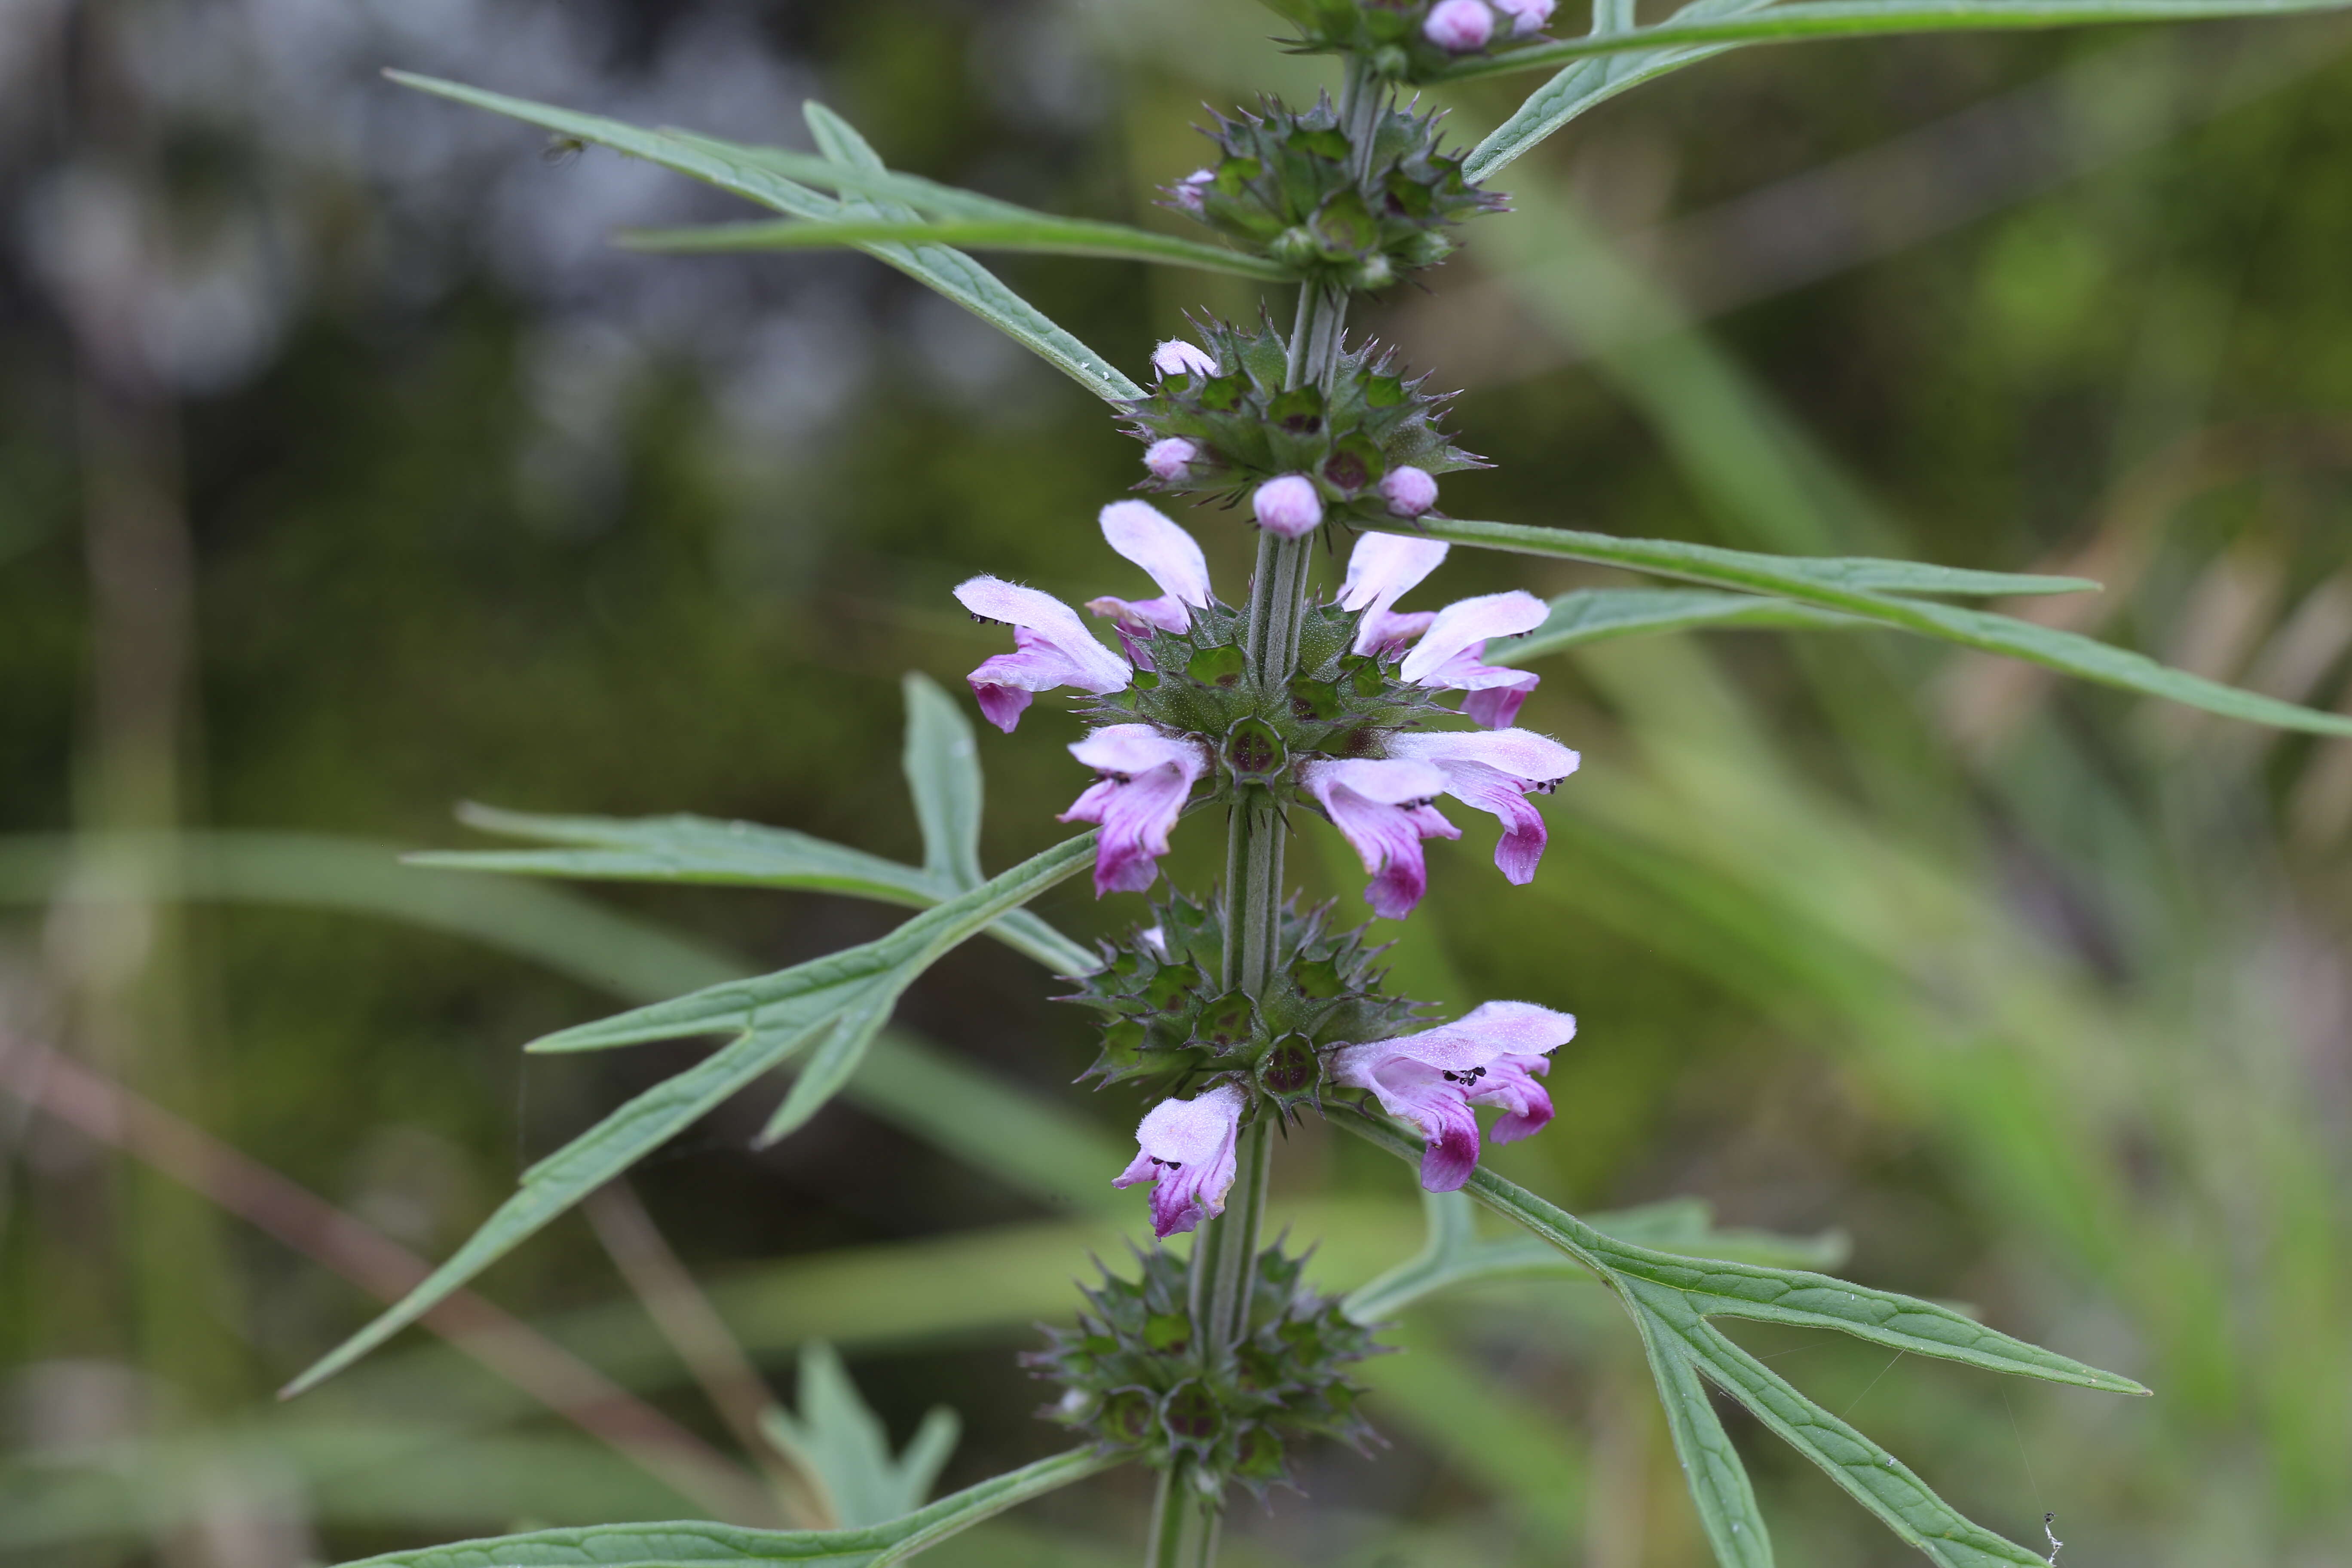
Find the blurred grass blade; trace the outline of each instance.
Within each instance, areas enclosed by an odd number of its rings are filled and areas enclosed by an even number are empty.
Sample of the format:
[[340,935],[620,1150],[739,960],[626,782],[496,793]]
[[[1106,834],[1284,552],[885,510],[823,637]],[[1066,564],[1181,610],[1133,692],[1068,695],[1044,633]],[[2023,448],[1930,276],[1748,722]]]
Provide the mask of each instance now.
[[2144,656],[2073,634],[1997,614],[1874,591],[1843,571],[1851,563],[1758,554],[1670,541],[1633,540],[1581,531],[1482,521],[1426,520],[1391,530],[1486,548],[1591,562],[1785,596],[1920,635],[2035,663],[2067,674],[2247,721],[2329,735],[2352,736],[2352,719],[2231,687],[2158,664]]
[[1767,1527],[1757,1503],[1751,1482],[1685,1344],[1653,1315],[1638,1309],[1633,1314],[1690,1496],[1721,1568],[1773,1568],[1774,1559]]
[[1972,1521],[1956,1510],[1892,1454],[1809,1398],[1707,1323],[1694,1317],[1675,1319],[1671,1300],[1641,1293],[1637,1309],[1689,1347],[1691,1362],[1906,1542],[1943,1568],[1989,1568],[1995,1564],[2043,1568],[2047,1559]]
[[[411,73],[387,70],[390,80],[655,163],[795,217],[829,222],[842,215],[844,204],[797,183],[744,155],[753,150],[686,132],[658,132]],[[1029,348],[1100,398],[1116,404],[1142,396],[1142,389],[970,258],[948,247],[876,242],[858,247],[938,291]]]
[[[756,980],[722,984],[548,1038],[604,1045],[725,1031],[738,1037],[705,1060],[646,1090],[524,1173],[520,1189],[447,1260],[404,1299],[288,1386],[289,1396],[315,1384],[375,1347],[576,1203],[796,1052],[814,1046],[831,1052],[797,1080],[788,1100],[803,1119],[844,1083],[899,994],[935,960],[1001,913],[1073,873],[1091,859],[1095,835],[1089,833],[1045,851],[969,893],[919,915],[878,941]],[[822,1089],[803,1091],[813,1079]]]
[[944,1405],[929,1411],[903,1457],[892,1455],[885,1426],[862,1398],[835,1351],[822,1340],[804,1344],[800,1353],[797,1411],[772,1408],[765,1416],[766,1434],[823,1483],[835,1526],[855,1527],[883,1524],[919,1510],[960,1434],[961,1422]]
[[878,1525],[829,1531],[762,1531],[698,1521],[602,1526],[536,1531],[501,1538],[388,1553],[345,1564],[343,1568],[504,1568],[510,1564],[597,1564],[601,1568],[668,1568],[682,1564],[723,1563],[750,1568],[770,1565],[824,1563],[825,1568],[887,1568],[1010,1508],[1116,1465],[1120,1455],[1076,1448],[972,1486],[903,1518]]
[[643,252],[692,254],[786,251],[898,243],[1137,261],[1187,268],[1276,282],[1293,281],[1296,274],[1274,261],[1232,249],[1111,223],[1038,214],[1018,218],[949,218],[932,221],[856,220],[739,223],[679,228],[623,230],[615,238],[624,247]]
[[1520,639],[1496,644],[1487,656],[1492,661],[1514,665],[1584,644],[1627,637],[1708,629],[1850,629],[1870,625],[1865,620],[1817,606],[1749,595],[1700,590],[1613,588],[1577,590],[1551,600],[1548,619]]
[[902,764],[915,807],[924,847],[924,873],[932,882],[961,888],[977,887],[983,879],[978,848],[985,792],[974,733],[960,706],[936,682],[919,672],[908,672],[902,679],[907,721]]
[[[1465,163],[1465,178],[1484,183],[1577,117],[1620,94],[1657,77],[1741,46],[1732,43],[1628,48],[1575,60],[1533,93],[1505,121],[1473,148]],[[1766,6],[1770,0],[1698,0],[1675,14],[1672,24],[1697,23],[1740,16]],[[1639,29],[1611,28],[1606,31],[1639,37]]]
[[1792,0],[1786,4],[1748,7],[1729,15],[1696,16],[1694,5],[1653,26],[1598,33],[1458,60],[1443,74],[1444,79],[1458,79],[1528,68],[1545,68],[1595,56],[1708,45],[1732,45],[1962,31],[2034,29],[2083,26],[2260,17],[2342,9],[2348,0]]

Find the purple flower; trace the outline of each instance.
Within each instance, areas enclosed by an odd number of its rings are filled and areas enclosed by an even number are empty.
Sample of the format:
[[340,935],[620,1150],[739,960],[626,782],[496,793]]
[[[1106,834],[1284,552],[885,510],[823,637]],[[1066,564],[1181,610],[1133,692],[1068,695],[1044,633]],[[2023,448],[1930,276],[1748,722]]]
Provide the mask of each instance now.
[[1118,1188],[1152,1183],[1150,1205],[1154,1234],[1160,1238],[1192,1230],[1202,1220],[1220,1215],[1237,1170],[1236,1144],[1239,1118],[1245,1103],[1242,1090],[1228,1082],[1190,1100],[1165,1100],[1144,1116],[1136,1132],[1140,1152],[1112,1184]]
[[1480,663],[1488,638],[1530,632],[1547,618],[1549,608],[1538,598],[1523,591],[1515,590],[1458,601],[1440,611],[1400,666],[1400,678],[1413,684],[1466,691],[1462,711],[1486,729],[1509,725],[1540,678],[1531,672]]
[[1202,216],[1204,210],[1202,190],[1215,181],[1215,172],[1207,168],[1201,167],[1169,188],[1175,205],[1194,216]]
[[1541,678],[1530,672],[1481,663],[1486,639],[1531,630],[1547,617],[1549,608],[1533,595],[1517,591],[1462,600],[1435,614],[1394,612],[1393,603],[1443,563],[1448,547],[1440,542],[1369,531],[1354,546],[1339,602],[1343,608],[1363,611],[1353,649],[1359,653],[1394,653],[1419,638],[1404,657],[1399,676],[1413,684],[1466,691],[1463,711],[1486,729],[1509,725]]
[[1101,828],[1093,883],[1098,898],[1113,891],[1143,891],[1156,879],[1158,858],[1169,851],[1168,835],[1181,815],[1194,784],[1211,763],[1206,746],[1196,740],[1166,736],[1148,723],[1128,723],[1097,729],[1069,748],[1078,761],[1096,770],[1097,778],[1057,820],[1097,824]]
[[1392,469],[1381,479],[1379,488],[1391,515],[1404,519],[1417,518],[1427,512],[1435,505],[1438,490],[1434,478],[1420,468],[1405,465]]
[[1430,837],[1459,838],[1460,831],[1433,808],[1429,802],[1446,789],[1446,774],[1433,763],[1412,760],[1311,760],[1300,769],[1300,782],[1357,852],[1365,870],[1374,876],[1365,896],[1379,916],[1402,920],[1417,903],[1426,889],[1426,870],[1421,843]]
[[1494,23],[1493,15],[1480,0],[1442,0],[1429,14],[1423,27],[1426,38],[1453,54],[1481,50],[1488,44]]
[[1154,477],[1165,481],[1172,481],[1181,478],[1200,455],[1200,449],[1195,442],[1181,437],[1171,437],[1156,441],[1146,451],[1143,461],[1147,468]]
[[1286,474],[1259,485],[1253,497],[1253,510],[1259,525],[1286,539],[1297,539],[1313,531],[1323,521],[1323,502],[1313,482],[1302,474]]
[[1474,1171],[1481,1145],[1473,1105],[1496,1105],[1506,1111],[1489,1133],[1496,1143],[1509,1142],[1539,1131],[1554,1114],[1549,1095],[1532,1075],[1549,1072],[1549,1053],[1574,1037],[1574,1017],[1526,1002],[1487,1002],[1456,1023],[1388,1040],[1344,1047],[1332,1060],[1338,1083],[1370,1090],[1387,1111],[1417,1124],[1427,1142],[1421,1175],[1422,1186],[1435,1193],[1459,1190]]
[[[1148,502],[1130,500],[1108,504],[1098,516],[1103,535],[1114,551],[1146,572],[1161,590],[1160,597],[1136,603],[1108,595],[1087,602],[1087,610],[1112,619],[1124,640],[1147,637],[1153,628],[1181,633],[1190,626],[1189,608],[1208,605],[1213,596],[1206,560],[1195,539]],[[1129,641],[1129,655],[1140,663],[1140,650]]]
[[1496,851],[1496,863],[1511,884],[1524,885],[1532,879],[1548,841],[1543,817],[1526,797],[1531,793],[1547,793],[1579,767],[1580,755],[1549,738],[1525,730],[1505,729],[1487,731],[1403,732],[1391,736],[1387,746],[1389,756],[1433,764],[1444,776],[1444,793],[1470,806],[1496,816],[1505,829]]
[[1066,686],[1101,695],[1127,688],[1132,677],[1129,664],[1097,640],[1072,609],[1049,595],[984,574],[968,580],[954,590],[959,601],[976,616],[1012,624],[1015,629],[1015,652],[990,658],[967,678],[985,718],[1007,733],[1012,732],[1035,693]]
[[1159,343],[1154,351],[1151,361],[1154,370],[1161,376],[1182,373],[1213,375],[1216,374],[1216,362],[1204,351],[1192,343],[1180,340],[1168,340]]
[[1513,23],[1513,37],[1526,37],[1539,32],[1549,22],[1555,8],[1555,0],[1489,0],[1495,8]]

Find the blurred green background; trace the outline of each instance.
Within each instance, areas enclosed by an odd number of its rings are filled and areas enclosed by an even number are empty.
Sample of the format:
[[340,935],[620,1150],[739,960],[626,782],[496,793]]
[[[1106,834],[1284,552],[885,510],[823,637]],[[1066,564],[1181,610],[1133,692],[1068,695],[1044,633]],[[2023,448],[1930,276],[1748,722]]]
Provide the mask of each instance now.
[[[485,1279],[483,1292],[580,1357],[636,1397],[489,1367],[417,1331],[325,1391],[281,1408],[269,1391],[364,1321],[369,1245],[278,1178],[427,1258],[459,1242],[531,1161],[701,1047],[525,1060],[523,1039],[742,963],[773,968],[887,930],[899,911],[797,893],[508,886],[395,866],[399,848],[469,842],[451,806],[744,816],[917,858],[897,757],[902,670],[948,683],[1002,644],[946,596],[984,569],[1077,598],[1140,588],[1092,527],[1137,460],[1099,405],[989,330],[865,258],[646,258],[606,247],[612,227],[728,216],[723,197],[380,82],[394,65],[643,121],[803,147],[799,101],[823,98],[900,167],[1049,208],[1153,223],[1148,189],[1192,167],[1202,111],[1323,85],[1247,0],[16,0],[0,19],[0,1557],[24,1563],[275,1568],[520,1525],[706,1513],[727,1431],[647,1311],[667,1300],[625,1199],[560,1224]],[[2350,745],[2276,735],[1868,632],[1612,642],[1552,660],[1524,721],[1582,750],[1537,883],[1505,887],[1483,822],[1433,854],[1431,899],[1393,937],[1400,984],[1453,1007],[1516,995],[1577,1012],[1549,1133],[1498,1158],[1506,1173],[1574,1208],[1697,1194],[1728,1225],[1850,1234],[1854,1278],[1980,1307],[1998,1326],[2150,1383],[2132,1403],[1748,1327],[1739,1337],[1987,1523],[2025,1541],[2056,1510],[2069,1565],[2352,1563]],[[1369,323],[1463,396],[1456,425],[1498,467],[1446,483],[1456,515],[2103,578],[2107,593],[2031,609],[2206,674],[2325,706],[2345,702],[2352,595],[2352,27],[2321,20],[1751,50],[1673,76],[1583,119],[1500,180],[1519,210]],[[1088,1031],[1034,963],[976,943],[934,970],[900,1011],[905,1104],[873,1088],[768,1152],[749,1147],[769,1100],[729,1106],[635,1176],[643,1208],[780,1388],[803,1342],[831,1340],[899,1439],[938,1402],[964,1416],[949,1487],[1059,1447],[1014,1360],[1088,1265],[1143,1234],[1140,1200],[1108,1192],[1137,1104],[1074,1089]],[[1312,1455],[1299,1496],[1236,1510],[1236,1564],[1685,1566],[1706,1560],[1631,1334],[1596,1290],[1496,1289],[1415,1315],[1367,1375],[1386,1453]],[[1333,1287],[1360,1281],[1417,1244],[1408,1175],[1310,1125],[1280,1152],[1276,1201]],[[1255,312],[1253,285],[1108,263],[1009,260],[1013,286],[1133,374],[1189,309]],[[1066,1492],[937,1552],[942,1564],[1134,1562],[1147,1486],[1123,1473]],[[1058,839],[1076,723],[1044,703],[1013,738],[984,733],[992,869]],[[1892,1565],[1909,1554],[1733,1409],[1786,1563]],[[1518,584],[1553,594],[1609,574],[1458,552],[1415,604]],[[1293,862],[1352,911],[1361,879],[1319,821]],[[1068,884],[1039,908],[1080,936],[1139,912]],[[1447,97],[1469,141],[1536,83],[1514,79]],[[1244,531],[1212,511],[1188,516],[1236,596]],[[1195,823],[1169,865],[1204,886],[1217,836]]]

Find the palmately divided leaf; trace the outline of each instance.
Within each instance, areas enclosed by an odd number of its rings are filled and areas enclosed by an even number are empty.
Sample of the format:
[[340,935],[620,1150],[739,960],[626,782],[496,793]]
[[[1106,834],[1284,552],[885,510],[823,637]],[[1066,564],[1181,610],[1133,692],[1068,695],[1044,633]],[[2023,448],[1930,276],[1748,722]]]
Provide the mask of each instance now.
[[1859,587],[1852,567],[1903,564],[1781,557],[1670,541],[1624,539],[1585,531],[1483,521],[1425,519],[1417,524],[1398,523],[1389,530],[1484,548],[1621,566],[1661,575],[1735,587],[1819,605],[1878,624],[2045,666],[2070,675],[2252,722],[2328,735],[2352,735],[2352,719],[2223,685],[2087,637],[1993,613],[1883,592],[1883,584]]
[[399,1302],[288,1386],[289,1396],[318,1384],[392,1336],[593,1191],[655,1151],[721,1102],[804,1049],[814,1057],[786,1098],[798,1125],[845,1081],[902,991],[938,958],[1000,916],[1090,863],[1097,836],[1090,832],[1043,852],[968,893],[919,914],[885,938],[759,979],[724,984],[547,1038],[541,1046],[562,1049],[723,1032],[738,1037],[709,1058],[638,1095],[524,1173],[520,1189],[447,1260]]
[[[396,82],[657,163],[793,216],[822,222],[854,215],[847,205],[793,181],[756,160],[757,150],[685,132],[658,132],[411,73],[387,71]],[[875,242],[857,246],[997,327],[1107,402],[1121,405],[1142,395],[1142,388],[1023,299],[971,258],[945,246]],[[878,171],[882,161],[850,158],[827,146],[833,160]],[[835,117],[830,117],[852,139],[856,135]]]
[[887,1524],[830,1531],[774,1531],[744,1529],[704,1521],[606,1525],[552,1530],[389,1553],[344,1564],[342,1568],[677,1568],[685,1564],[722,1563],[740,1568],[824,1563],[824,1568],[887,1568],[1012,1507],[1117,1465],[1121,1456],[1084,1448],[1065,1452],[977,1484]]
[[1653,1314],[1636,1307],[1633,1312],[1691,1498],[1718,1563],[1725,1568],[1772,1568],[1774,1559],[1768,1531],[1748,1476],[1686,1345]]
[[903,1455],[893,1455],[886,1428],[860,1394],[837,1353],[824,1341],[814,1341],[800,1349],[796,1411],[770,1407],[761,1421],[765,1434],[821,1483],[836,1523],[850,1528],[883,1524],[920,1509],[960,1435],[961,1422],[945,1405],[930,1409]]

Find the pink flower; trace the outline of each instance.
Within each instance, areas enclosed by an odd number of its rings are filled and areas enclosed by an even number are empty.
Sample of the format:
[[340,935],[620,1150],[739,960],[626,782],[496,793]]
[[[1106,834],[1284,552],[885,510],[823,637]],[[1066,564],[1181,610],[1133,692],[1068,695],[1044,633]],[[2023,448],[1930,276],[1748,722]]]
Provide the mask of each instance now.
[[1381,480],[1379,487],[1391,515],[1404,519],[1417,518],[1427,512],[1435,505],[1438,490],[1434,478],[1422,468],[1407,465],[1391,469]]
[[1253,496],[1253,510],[1259,525],[1286,539],[1298,539],[1321,524],[1324,513],[1322,500],[1313,482],[1303,475],[1288,473],[1261,484]]
[[[1212,588],[1205,558],[1194,538],[1148,502],[1130,500],[1108,504],[1098,516],[1103,535],[1114,551],[1146,572],[1162,591],[1158,598],[1135,603],[1107,595],[1087,602],[1087,609],[1113,620],[1123,639],[1146,637],[1153,628],[1181,633],[1190,626],[1189,607],[1201,607],[1212,603]],[[1129,643],[1131,659],[1140,652]]]
[[1513,37],[1526,37],[1539,32],[1549,22],[1555,8],[1555,0],[1489,0],[1495,8],[1513,23]]
[[1182,477],[1200,454],[1200,449],[1195,442],[1184,437],[1167,437],[1155,442],[1146,451],[1143,461],[1147,468],[1154,477],[1165,481],[1173,481]]
[[1097,729],[1069,748],[1078,761],[1096,770],[1097,778],[1057,820],[1097,824],[1101,829],[1093,883],[1098,898],[1113,891],[1143,891],[1156,879],[1158,858],[1169,852],[1169,834],[1179,818],[1194,785],[1211,763],[1206,747],[1199,741],[1166,736],[1148,723],[1128,723]]
[[1389,756],[1433,764],[1444,776],[1444,793],[1498,819],[1505,830],[1496,851],[1496,863],[1510,883],[1522,886],[1532,879],[1547,844],[1547,826],[1527,796],[1531,793],[1547,793],[1579,767],[1580,755],[1549,738],[1525,730],[1507,729],[1487,731],[1402,732],[1391,737],[1387,746]]
[[1162,376],[1174,374],[1192,374],[1213,376],[1216,373],[1216,362],[1204,351],[1193,344],[1181,340],[1168,340],[1159,343],[1154,351],[1151,361],[1154,370]]
[[1427,1142],[1420,1180],[1432,1192],[1457,1191],[1467,1182],[1479,1156],[1480,1140],[1473,1105],[1494,1105],[1506,1110],[1489,1134],[1499,1144],[1539,1131],[1554,1114],[1549,1095],[1532,1075],[1548,1073],[1550,1053],[1574,1037],[1574,1016],[1525,1002],[1488,1002],[1454,1023],[1401,1037],[1342,1047],[1332,1059],[1338,1083],[1370,1090],[1386,1110],[1418,1125]]
[[1300,770],[1301,784],[1356,850],[1365,870],[1374,876],[1365,896],[1380,917],[1402,919],[1417,903],[1426,889],[1426,870],[1421,842],[1431,837],[1458,838],[1461,833],[1429,804],[1446,788],[1445,773],[1430,763],[1410,760],[1310,760]]
[[1447,547],[1440,542],[1369,531],[1355,545],[1339,602],[1343,608],[1364,611],[1353,649],[1359,653],[1394,652],[1418,637],[1398,672],[1402,679],[1418,685],[1466,691],[1463,711],[1485,728],[1508,726],[1541,678],[1531,672],[1481,663],[1487,638],[1531,631],[1548,616],[1548,607],[1532,595],[1517,591],[1461,600],[1436,613],[1395,613],[1391,607],[1399,597],[1427,576],[1445,557]]
[[1175,205],[1197,216],[1204,212],[1202,190],[1215,180],[1215,171],[1201,167],[1169,188]]
[[1127,688],[1132,677],[1129,664],[1097,641],[1073,610],[1051,595],[985,574],[970,579],[954,589],[957,599],[974,616],[1014,626],[1015,652],[990,658],[967,678],[986,719],[1010,734],[1035,693],[1066,686],[1101,695]]
[[1442,0],[1429,14],[1423,27],[1426,38],[1453,54],[1482,50],[1489,41],[1494,25],[1494,16],[1481,0]]
[[1220,1215],[1237,1170],[1236,1142],[1239,1117],[1245,1104],[1242,1090],[1228,1082],[1190,1100],[1166,1100],[1147,1113],[1136,1131],[1140,1152],[1112,1184],[1118,1188],[1152,1183],[1150,1206],[1155,1235],[1160,1237],[1192,1230],[1202,1220]]

